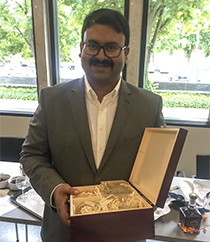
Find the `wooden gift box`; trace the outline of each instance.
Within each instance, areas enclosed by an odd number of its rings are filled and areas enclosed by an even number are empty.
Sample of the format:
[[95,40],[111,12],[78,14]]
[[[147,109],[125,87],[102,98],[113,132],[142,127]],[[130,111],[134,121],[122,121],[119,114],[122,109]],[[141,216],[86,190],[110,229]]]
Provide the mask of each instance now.
[[125,181],[105,181],[98,185],[76,187],[82,192],[77,196],[70,196],[71,241],[75,242],[84,241],[86,242],[91,241],[102,241],[113,242],[132,241],[140,239],[148,239],[154,237],[154,206],[163,208],[174,175],[187,133],[186,129],[176,128],[146,128],[139,148],[131,174],[129,179],[129,183]]

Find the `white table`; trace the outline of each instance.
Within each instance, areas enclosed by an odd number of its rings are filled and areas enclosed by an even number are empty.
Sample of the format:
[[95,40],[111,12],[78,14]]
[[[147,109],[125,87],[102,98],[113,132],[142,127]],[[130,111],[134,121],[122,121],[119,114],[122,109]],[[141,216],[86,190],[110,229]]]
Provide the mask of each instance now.
[[[5,189],[0,189],[0,221],[16,223],[27,224],[34,225],[38,225],[40,226],[42,222],[40,219],[28,212],[19,207],[12,202],[10,201],[10,197],[15,193],[11,191],[7,188]],[[20,175],[19,166],[21,164],[14,162],[7,162],[1,161],[0,164],[0,173],[4,173],[8,174],[12,177]]]
[[[205,234],[202,230],[198,235],[187,235],[184,233],[182,231],[178,226],[179,216],[179,212],[171,208],[171,212],[155,221],[155,239],[158,240],[164,241],[179,242],[183,241],[188,242],[192,241],[201,242],[210,242],[210,212],[206,213],[207,219],[204,224],[207,229],[207,231]],[[192,179],[190,178],[174,177],[171,187],[178,186],[183,179],[187,179],[191,181]],[[208,180],[209,184],[209,192],[210,190],[210,180]]]
[[[202,230],[198,235],[187,235],[183,233],[177,224],[179,219],[179,212],[173,209],[172,209],[170,213],[161,217],[155,221],[155,238],[153,239],[164,241],[179,242],[183,241],[187,242],[191,241],[202,242],[210,242],[210,213],[206,213],[207,219],[205,226],[207,227],[207,232],[204,234]],[[41,225],[42,221],[38,218],[24,210],[20,208],[16,205],[10,201],[10,196],[13,194],[7,189],[0,189],[0,221],[25,224],[32,225]],[[20,174],[19,171],[19,163],[9,162],[0,162],[0,172],[10,174],[12,177]],[[181,180],[187,178],[174,177],[172,184],[172,186],[179,186]],[[210,179],[208,182],[210,183]]]
[[[17,206],[17,205],[10,201],[10,197],[15,193],[11,191],[10,192],[9,187],[8,187],[4,189],[0,189],[0,221],[14,223],[15,225],[17,241],[19,241],[18,228],[17,224],[25,224],[26,242],[28,242],[28,229],[27,225],[34,225],[41,226],[42,222],[43,221],[25,210]],[[0,161],[0,173],[3,173],[8,174],[12,177],[20,175],[20,170],[19,168],[20,164],[16,162],[12,162]]]

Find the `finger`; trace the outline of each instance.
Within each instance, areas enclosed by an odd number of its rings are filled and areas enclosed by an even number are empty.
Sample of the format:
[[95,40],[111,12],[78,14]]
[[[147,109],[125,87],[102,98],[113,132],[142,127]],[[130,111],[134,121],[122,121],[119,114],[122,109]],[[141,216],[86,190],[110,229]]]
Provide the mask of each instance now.
[[77,195],[81,192],[77,189],[72,187],[69,189],[69,194],[72,195]]

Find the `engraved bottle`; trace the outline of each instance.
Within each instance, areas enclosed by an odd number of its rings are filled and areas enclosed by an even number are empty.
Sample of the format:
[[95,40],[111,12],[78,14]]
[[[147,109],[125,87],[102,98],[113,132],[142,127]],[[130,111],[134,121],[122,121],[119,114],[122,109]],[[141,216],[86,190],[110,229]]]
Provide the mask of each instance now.
[[190,193],[189,197],[190,199],[188,206],[189,207],[181,207],[180,210],[180,226],[185,233],[193,234],[195,233],[199,233],[200,229],[201,222],[203,217],[197,208],[196,203],[197,195],[194,193]]

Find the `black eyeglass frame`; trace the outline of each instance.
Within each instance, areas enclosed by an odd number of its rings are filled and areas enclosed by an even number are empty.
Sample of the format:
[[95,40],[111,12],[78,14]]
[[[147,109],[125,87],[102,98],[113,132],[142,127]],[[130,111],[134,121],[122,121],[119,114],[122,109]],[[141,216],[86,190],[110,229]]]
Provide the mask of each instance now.
[[[85,54],[89,55],[90,56],[97,56],[102,48],[104,52],[104,55],[109,58],[115,58],[119,57],[122,52],[123,49],[124,51],[127,47],[128,46],[124,46],[122,47],[118,45],[119,49],[119,54],[116,56],[110,56],[106,54],[106,50],[103,48],[108,45],[109,45],[109,43],[105,45],[102,45],[104,46],[98,44],[99,49],[98,49],[96,54],[90,54],[85,51],[85,47],[84,50]],[[82,44],[83,46],[88,44],[88,42],[82,42]]]

